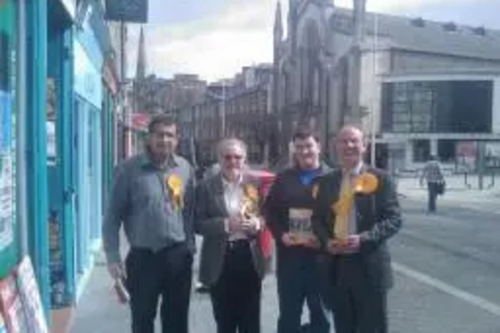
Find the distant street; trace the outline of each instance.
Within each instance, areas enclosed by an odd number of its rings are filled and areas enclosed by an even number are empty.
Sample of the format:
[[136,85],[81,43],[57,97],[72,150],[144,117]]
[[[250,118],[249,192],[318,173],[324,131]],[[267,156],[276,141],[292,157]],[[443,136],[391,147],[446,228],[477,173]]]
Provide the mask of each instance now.
[[[493,204],[485,202],[470,204],[446,203],[436,215],[428,215],[423,211],[424,203],[420,200],[403,200],[405,222],[404,229],[391,243],[397,286],[390,292],[391,333],[500,333],[500,213],[500,203]],[[110,284],[104,266],[97,266],[81,301],[72,333],[101,333],[128,332],[129,318],[127,309],[116,304],[110,289]],[[209,299],[206,295],[194,294],[192,305],[192,332],[215,332]],[[266,279],[263,303],[263,333],[274,333],[277,313],[276,289],[274,277],[270,276]]]

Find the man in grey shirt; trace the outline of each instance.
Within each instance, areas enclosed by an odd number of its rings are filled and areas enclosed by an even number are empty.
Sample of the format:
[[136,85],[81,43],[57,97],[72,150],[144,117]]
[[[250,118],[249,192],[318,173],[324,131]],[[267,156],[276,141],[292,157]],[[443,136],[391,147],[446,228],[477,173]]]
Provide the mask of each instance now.
[[[154,117],[149,124],[147,142],[145,152],[127,160],[117,167],[106,214],[103,224],[103,242],[110,274],[114,280],[124,281],[130,295],[133,333],[153,333],[159,296],[162,296],[161,315],[163,330],[174,333],[187,333],[194,246],[194,236],[192,224],[194,172],[188,162],[174,153],[178,142],[178,132],[176,123],[170,116],[162,114]],[[131,249],[123,266],[119,250],[119,231],[122,224]]]

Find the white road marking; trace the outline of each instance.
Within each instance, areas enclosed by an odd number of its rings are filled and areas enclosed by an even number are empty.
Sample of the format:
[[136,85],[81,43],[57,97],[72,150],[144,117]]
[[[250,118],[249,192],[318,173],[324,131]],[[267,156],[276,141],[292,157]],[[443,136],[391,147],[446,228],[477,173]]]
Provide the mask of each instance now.
[[455,297],[472,305],[488,312],[500,318],[500,305],[499,305],[487,300],[458,288],[423,273],[417,271],[407,266],[397,263],[393,263],[393,267],[395,271],[429,286]]

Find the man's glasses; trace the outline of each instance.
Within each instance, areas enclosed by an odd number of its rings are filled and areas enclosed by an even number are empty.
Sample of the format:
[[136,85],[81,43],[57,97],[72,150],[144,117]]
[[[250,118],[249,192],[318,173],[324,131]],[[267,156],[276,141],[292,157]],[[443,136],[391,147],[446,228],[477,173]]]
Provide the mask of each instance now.
[[224,155],[224,159],[227,161],[235,160],[239,161],[243,159],[243,156],[241,155],[236,155],[226,154],[228,155]]

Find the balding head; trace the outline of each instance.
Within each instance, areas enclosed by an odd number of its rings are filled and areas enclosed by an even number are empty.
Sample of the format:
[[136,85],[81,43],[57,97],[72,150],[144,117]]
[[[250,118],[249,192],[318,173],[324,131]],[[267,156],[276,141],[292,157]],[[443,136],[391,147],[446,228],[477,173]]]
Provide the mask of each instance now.
[[366,146],[363,132],[360,128],[354,125],[344,125],[340,130],[337,135],[335,139],[335,145],[338,158],[339,157],[342,168],[351,169],[357,167],[363,160],[363,156],[366,150]]

